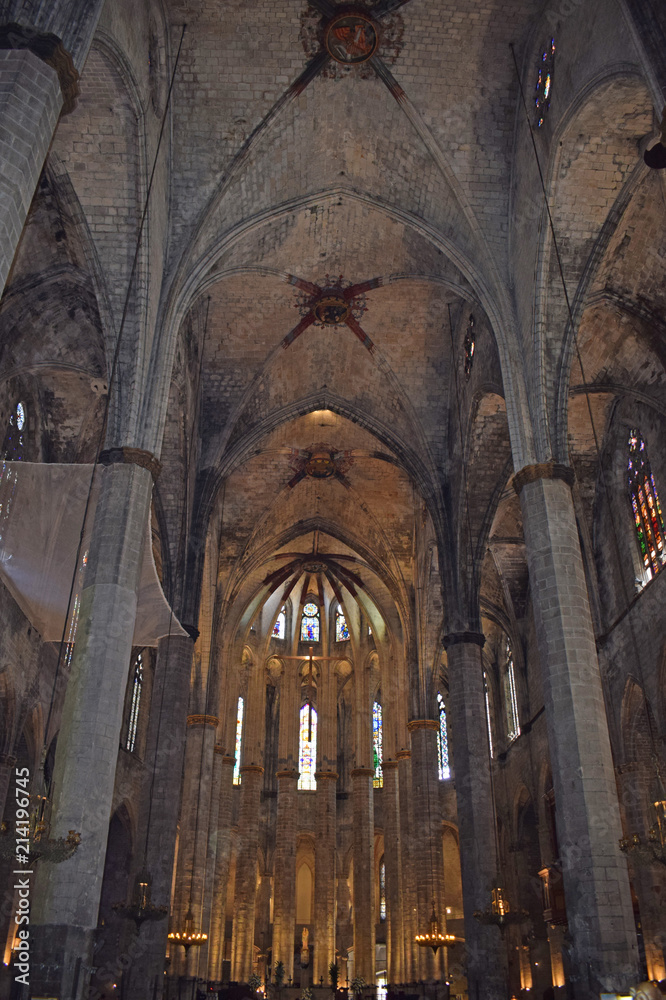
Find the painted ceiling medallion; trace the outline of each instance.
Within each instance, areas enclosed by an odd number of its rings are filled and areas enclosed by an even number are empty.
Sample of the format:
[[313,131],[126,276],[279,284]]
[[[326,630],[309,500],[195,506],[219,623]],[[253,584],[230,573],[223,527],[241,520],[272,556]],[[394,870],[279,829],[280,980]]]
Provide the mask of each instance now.
[[325,30],[325,42],[327,50],[335,61],[344,65],[357,65],[365,62],[373,55],[377,48],[379,40],[378,32],[370,18],[361,14],[353,13],[346,13],[334,18]]
[[332,451],[318,451],[313,452],[307,460],[305,464],[305,471],[308,476],[318,479],[325,479],[335,474],[336,468]]
[[345,299],[338,295],[325,295],[314,305],[314,312],[318,321],[325,325],[335,325],[345,322],[350,314],[351,306]]

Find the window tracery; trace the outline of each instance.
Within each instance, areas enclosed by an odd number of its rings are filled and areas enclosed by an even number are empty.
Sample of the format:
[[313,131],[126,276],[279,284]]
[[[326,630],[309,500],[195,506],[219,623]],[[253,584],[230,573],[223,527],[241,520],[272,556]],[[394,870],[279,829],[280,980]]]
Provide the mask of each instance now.
[[301,623],[300,635],[301,641],[308,642],[318,642],[320,637],[320,612],[318,607],[314,602],[309,602],[304,605]]
[[374,770],[373,787],[378,788],[383,787],[383,770],[382,766],[383,758],[383,739],[382,708],[380,703],[376,701],[373,704],[373,762]]
[[648,580],[662,568],[664,556],[664,525],[662,513],[646,446],[639,430],[633,429],[630,433],[628,444],[629,453],[627,473],[634,521],[637,537]]
[[315,773],[316,769],[317,717],[317,711],[307,702],[302,707],[300,711],[299,744],[299,769],[298,790],[316,790],[316,785]]

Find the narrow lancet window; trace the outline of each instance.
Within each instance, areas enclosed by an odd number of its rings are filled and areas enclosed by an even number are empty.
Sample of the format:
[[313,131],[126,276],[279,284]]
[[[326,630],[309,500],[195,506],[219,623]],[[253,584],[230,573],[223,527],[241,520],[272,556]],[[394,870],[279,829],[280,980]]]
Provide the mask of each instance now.
[[386,898],[386,869],[384,857],[382,857],[379,868],[379,909],[380,921],[383,922],[386,920],[387,911]]
[[537,77],[535,91],[536,123],[538,128],[542,128],[547,113],[550,107],[554,68],[555,46],[554,37],[542,52]]
[[345,617],[340,606],[336,613],[336,641],[340,642],[348,640],[350,637],[349,630]]
[[645,443],[639,431],[632,429],[629,439],[628,480],[636,533],[648,580],[662,568],[664,556],[664,525],[662,513]]
[[316,780],[315,776],[316,766],[317,718],[317,711],[307,702],[300,710],[299,751],[299,769],[298,790],[316,790]]
[[285,608],[283,607],[279,613],[273,628],[272,634],[272,638],[285,639],[286,621]]
[[450,778],[450,771],[447,727],[445,703],[441,692],[438,692],[437,698],[439,717],[439,723],[437,744],[438,754],[438,770],[439,780],[446,780]]
[[515,668],[510,641],[507,637],[506,646],[504,684],[504,694],[507,723],[507,737],[511,741],[517,738],[521,732],[519,720],[518,703],[515,676]]
[[373,705],[373,760],[374,770],[373,787],[378,788],[383,787],[383,743],[382,720],[382,708],[380,703],[375,701]]
[[131,702],[127,733],[125,744],[125,749],[130,752],[134,752],[136,747],[137,731],[143,681],[143,659],[140,652],[136,659],[133,673],[132,692]]
[[244,699],[239,696],[237,707],[237,718],[235,740],[235,760],[233,774],[233,785],[241,785],[241,777],[240,770],[244,709]]
[[494,758],[494,752],[491,721],[491,712],[489,692],[487,675],[484,670],[484,686],[485,702],[487,725],[489,747],[489,751],[491,759]]

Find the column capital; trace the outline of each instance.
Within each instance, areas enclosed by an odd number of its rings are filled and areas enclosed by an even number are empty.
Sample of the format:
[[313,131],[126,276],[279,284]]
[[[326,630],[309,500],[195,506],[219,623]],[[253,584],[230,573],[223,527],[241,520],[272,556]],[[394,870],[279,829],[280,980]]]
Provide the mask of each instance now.
[[[295,769],[285,769],[276,771],[276,779],[297,779],[300,773]],[[241,767],[241,772],[243,769]]]
[[0,50],[17,49],[27,49],[53,69],[57,74],[63,98],[62,116],[74,111],[79,93],[79,74],[74,65],[71,54],[65,49],[60,38],[55,34],[41,32],[34,27],[11,23],[0,26]]
[[352,778],[359,777],[374,777],[375,772],[373,768],[361,767],[351,769],[350,775]]
[[331,771],[316,771],[314,776],[317,781],[326,779],[337,780],[339,776],[337,772]]
[[398,768],[398,760],[393,760],[389,759],[382,762],[382,767],[384,771],[390,770],[394,770]]
[[263,766],[254,764],[250,763],[252,764],[241,765],[239,769],[240,773],[245,774],[256,773],[261,775],[265,772]]
[[483,633],[472,631],[462,631],[450,633],[444,636],[443,641],[444,648],[447,650],[454,645],[463,644],[474,644],[482,647],[485,643],[485,637]]
[[235,756],[226,754],[222,758],[222,762],[224,765],[228,765],[232,767],[235,765],[236,760]]
[[161,463],[151,452],[137,448],[123,446],[102,450],[97,463],[107,467],[114,464],[134,464],[149,471],[154,481],[158,480],[161,470]]
[[9,753],[0,752],[0,764],[12,767],[16,764],[17,758],[13,754]]
[[410,733],[418,730],[428,730],[439,731],[439,721],[432,719],[416,719],[408,722],[408,730]]
[[412,758],[411,757],[411,750],[403,748],[396,752],[396,760],[398,761]]
[[211,715],[196,714],[187,716],[187,727],[202,725],[204,726],[208,725],[216,728],[219,724],[219,718]]
[[553,462],[547,462],[524,466],[513,477],[513,488],[518,496],[526,484],[542,479],[554,479],[564,481],[569,487],[573,485],[575,478],[574,470],[569,466]]

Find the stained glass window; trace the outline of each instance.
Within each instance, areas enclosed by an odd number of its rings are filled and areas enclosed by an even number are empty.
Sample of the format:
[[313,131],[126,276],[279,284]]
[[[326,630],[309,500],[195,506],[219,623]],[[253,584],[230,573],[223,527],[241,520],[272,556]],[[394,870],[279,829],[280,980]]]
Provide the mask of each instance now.
[[550,107],[554,67],[555,45],[554,37],[542,52],[540,61],[535,89],[536,123],[539,128],[543,126],[547,112]]
[[272,635],[273,638],[284,639],[285,637],[286,619],[284,606],[279,613],[273,628]]
[[439,780],[446,780],[450,778],[450,771],[448,741],[447,725],[445,704],[441,692],[438,692],[437,697],[439,716],[439,726],[437,739],[438,759],[438,770]]
[[470,378],[472,369],[475,349],[475,336],[474,332],[475,320],[473,315],[470,315],[463,343],[464,351],[464,369],[466,380]]
[[348,626],[344,615],[341,608],[339,606],[336,615],[336,642],[347,641],[350,637]]
[[233,785],[241,785],[241,776],[240,772],[241,754],[244,708],[244,699],[239,696],[237,707],[237,718],[235,740],[235,760],[233,774]]
[[385,921],[387,912],[386,899],[386,870],[384,857],[380,860],[379,873],[379,909],[380,921]]
[[636,532],[648,579],[658,572],[662,567],[664,555],[664,525],[662,513],[645,443],[639,431],[631,430],[629,439],[628,480],[632,507]]
[[507,736],[509,740],[515,740],[520,734],[520,729],[517,694],[515,678],[515,670],[510,641],[507,636],[506,644],[504,686],[504,693],[507,723]]
[[485,702],[489,748],[491,760],[494,756],[491,721],[491,713],[489,692],[487,675],[484,670],[484,686]]
[[319,608],[316,604],[309,602],[304,605],[301,626],[300,636],[301,640],[306,642],[319,641],[320,633]]
[[127,733],[125,744],[125,749],[131,752],[135,750],[136,744],[137,730],[143,680],[143,662],[142,655],[140,652],[136,659],[134,668],[131,704]]
[[382,767],[383,757],[382,713],[381,705],[375,701],[373,705],[373,760],[374,770],[373,787],[378,788],[383,787],[383,771]]
[[299,752],[299,770],[298,789],[311,790],[317,789],[315,776],[316,764],[317,718],[317,711],[307,703],[300,709]]
[[19,461],[23,460],[24,431],[26,420],[26,411],[25,404],[19,401],[10,416],[3,447],[3,455],[6,460],[13,461]]

